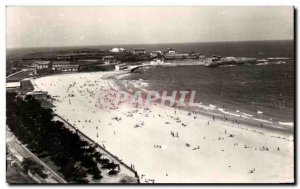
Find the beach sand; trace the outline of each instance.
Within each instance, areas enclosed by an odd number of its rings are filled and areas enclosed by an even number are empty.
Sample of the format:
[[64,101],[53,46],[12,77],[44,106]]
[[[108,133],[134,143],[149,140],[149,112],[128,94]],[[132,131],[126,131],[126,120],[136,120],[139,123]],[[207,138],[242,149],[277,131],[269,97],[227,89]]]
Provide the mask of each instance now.
[[177,109],[175,114],[174,108],[157,104],[150,106],[149,111],[142,108],[135,108],[125,103],[114,109],[104,110],[99,107],[99,95],[105,91],[110,91],[118,88],[113,79],[104,79],[104,77],[123,73],[121,72],[92,72],[50,76],[39,78],[34,81],[39,89],[47,91],[54,99],[54,111],[91,138],[103,146],[109,151],[130,166],[134,166],[140,177],[141,183],[262,183],[285,183],[294,181],[294,145],[293,136],[284,135],[279,133],[263,131],[243,124],[234,124],[230,121],[225,121],[218,118],[214,119],[210,116],[198,114],[189,115],[187,111]]

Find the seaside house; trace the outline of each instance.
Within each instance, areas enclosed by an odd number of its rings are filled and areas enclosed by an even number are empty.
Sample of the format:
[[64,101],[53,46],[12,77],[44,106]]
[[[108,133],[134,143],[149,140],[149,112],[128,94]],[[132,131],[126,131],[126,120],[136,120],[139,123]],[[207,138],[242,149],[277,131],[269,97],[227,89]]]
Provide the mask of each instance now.
[[43,69],[47,69],[51,67],[50,66],[51,61],[36,61],[35,64],[37,69],[39,70]]
[[36,61],[34,64],[34,65],[36,68],[36,73],[39,74],[44,74],[51,73],[52,69],[51,68],[51,61]]
[[178,59],[196,59],[200,56],[199,55],[192,52],[185,52],[187,53],[182,52],[180,53],[173,48],[166,48],[168,49],[164,50],[164,58],[167,59],[171,60]]
[[168,49],[164,50],[164,54],[170,54],[171,55],[176,54],[179,52],[177,51],[173,48],[166,48]]
[[52,64],[52,69],[54,70],[58,70],[64,67],[70,66],[70,63],[72,62],[68,61],[53,61]]
[[131,52],[132,54],[137,55],[146,54],[146,50],[143,48],[135,48],[137,49],[132,49]]
[[79,67],[79,65],[67,65],[69,66],[65,66],[61,68],[60,67],[60,71],[65,72],[77,72]]

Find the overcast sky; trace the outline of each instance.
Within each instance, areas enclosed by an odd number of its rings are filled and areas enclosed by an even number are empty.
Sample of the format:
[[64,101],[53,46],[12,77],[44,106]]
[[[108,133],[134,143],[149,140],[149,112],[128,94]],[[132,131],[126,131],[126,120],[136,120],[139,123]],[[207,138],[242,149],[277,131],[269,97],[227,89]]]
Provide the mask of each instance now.
[[32,47],[65,46],[96,45],[117,44],[171,43],[188,42],[234,41],[271,40],[288,40],[293,39],[293,7],[7,7],[7,48]]

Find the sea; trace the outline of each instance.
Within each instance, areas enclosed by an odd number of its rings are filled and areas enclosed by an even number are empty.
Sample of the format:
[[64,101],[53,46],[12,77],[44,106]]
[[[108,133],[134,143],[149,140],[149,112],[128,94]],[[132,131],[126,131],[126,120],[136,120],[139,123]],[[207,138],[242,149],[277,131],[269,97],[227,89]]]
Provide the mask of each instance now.
[[147,45],[142,45],[147,51],[160,50],[168,48],[174,48],[180,52],[196,52],[208,57],[215,55],[223,57],[245,57],[256,58],[259,62],[253,65],[228,66],[211,68],[199,65],[173,66],[153,66],[146,70],[142,74],[134,73],[128,74],[121,79],[130,83],[136,83],[137,87],[147,91],[155,90],[160,91],[165,90],[171,95],[173,91],[185,90],[192,91],[196,91],[196,102],[201,102],[206,106],[222,114],[227,114],[232,116],[243,117],[256,120],[261,120],[263,123],[277,125],[284,127],[293,127],[294,123],[295,81],[294,41],[258,41],[256,42],[234,42],[200,43],[169,44]]

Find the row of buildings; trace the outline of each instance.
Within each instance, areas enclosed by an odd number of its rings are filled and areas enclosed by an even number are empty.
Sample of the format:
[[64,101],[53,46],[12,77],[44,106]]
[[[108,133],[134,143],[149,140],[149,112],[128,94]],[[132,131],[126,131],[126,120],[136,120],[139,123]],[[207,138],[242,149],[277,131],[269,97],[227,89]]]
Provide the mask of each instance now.
[[[191,53],[185,53],[179,52],[173,48],[168,48],[162,51],[159,50],[150,52],[149,54],[150,58],[155,58],[160,57],[158,58],[173,59],[186,59],[184,58],[191,59],[195,59],[199,57],[199,55],[195,53],[189,52]],[[147,55],[145,48],[134,48],[136,49],[131,49],[130,53],[131,52],[134,55]],[[111,52],[118,53],[125,52],[125,49],[123,48],[114,48],[109,51]],[[113,57],[113,55],[109,56],[104,57],[112,59]]]
[[[150,57],[152,57],[160,55],[176,55],[180,54],[189,55],[189,53],[180,53],[176,50],[173,48],[168,48],[163,51],[157,50],[158,51],[153,51],[149,53]],[[146,48],[133,48],[135,49],[131,49],[130,52],[135,55],[146,55],[147,53],[145,49]],[[108,51],[111,51],[109,52],[119,53],[126,52],[124,48],[114,48]]]
[[[151,59],[155,58],[172,59],[195,59],[200,56],[198,56],[193,53],[181,53],[176,50],[173,48],[168,48],[162,51],[159,50],[148,53],[147,52],[145,48],[134,48],[127,52],[124,48],[120,48],[116,47],[111,49],[110,49],[108,53],[106,50],[106,53],[101,51],[101,55],[103,55],[99,57],[97,56],[93,56],[97,59],[90,59],[89,62],[94,61],[98,63],[110,64],[114,63],[118,63],[118,59],[117,57],[122,60],[122,55],[130,53],[131,54],[136,56],[143,57],[146,59],[150,58]],[[52,62],[52,66],[46,61],[39,63],[37,69],[42,69],[51,67],[53,70],[66,71],[77,71],[79,66],[75,65],[70,65],[70,60],[57,60],[59,61],[54,61]],[[91,51],[80,51],[81,54],[87,53]],[[75,52],[74,56],[77,55]],[[147,58],[144,57],[149,57]],[[68,58],[71,59],[73,58]]]
[[65,72],[77,72],[79,66],[77,65],[71,65],[71,61],[35,61],[31,67],[32,68],[37,72],[40,70],[51,70]]
[[[83,67],[99,65],[104,64],[118,64],[122,62],[137,62],[148,61],[156,59],[164,60],[187,59],[195,59],[201,57],[194,53],[182,53],[172,48],[168,48],[162,51],[160,50],[149,52],[148,54],[145,48],[135,48],[127,51],[123,48],[112,48],[111,50],[104,52],[105,51],[95,50],[92,51],[88,50],[82,50],[72,51],[72,57],[70,52],[65,54],[59,54],[55,59],[51,60],[43,60],[41,57],[41,60],[21,60],[27,66],[21,65],[19,70],[24,70],[24,69],[33,71],[33,74],[48,74],[62,72],[77,72]],[[75,57],[79,54],[78,53],[83,57]],[[83,54],[88,54],[88,56],[83,56]],[[10,68],[14,70],[14,67]],[[17,69],[13,71],[18,71]]]

